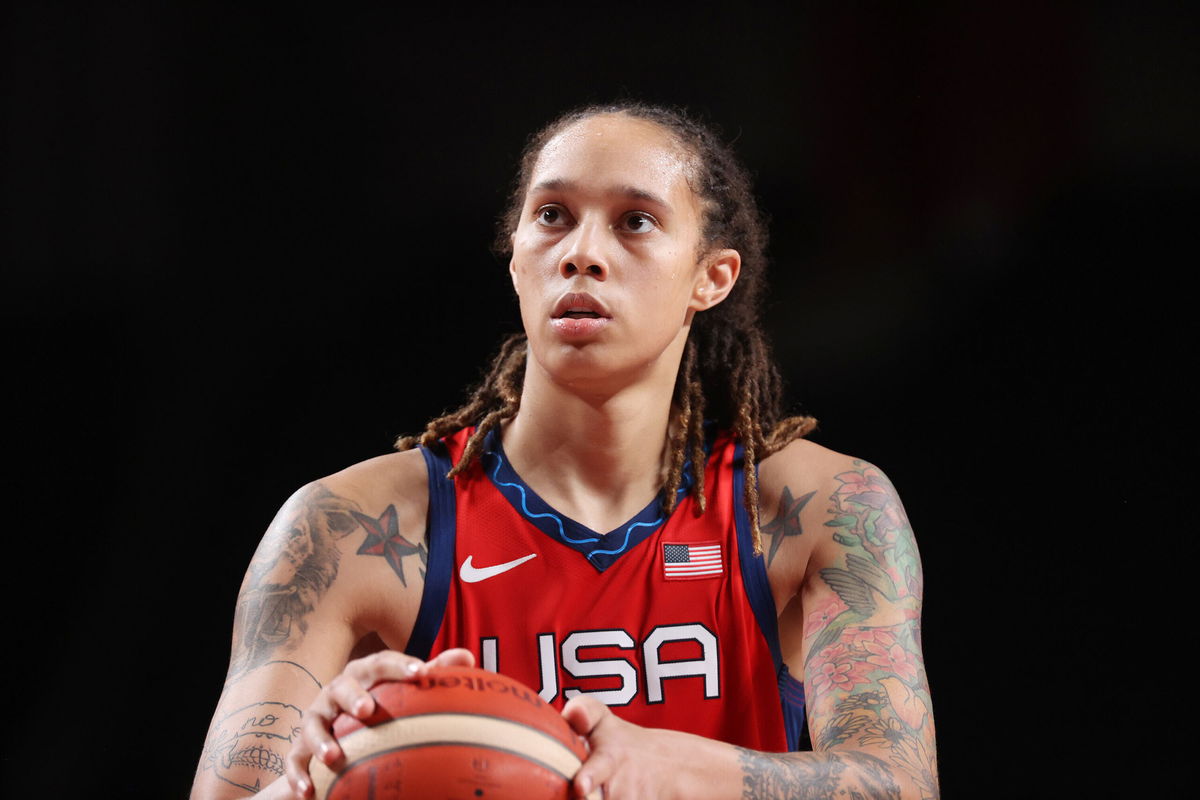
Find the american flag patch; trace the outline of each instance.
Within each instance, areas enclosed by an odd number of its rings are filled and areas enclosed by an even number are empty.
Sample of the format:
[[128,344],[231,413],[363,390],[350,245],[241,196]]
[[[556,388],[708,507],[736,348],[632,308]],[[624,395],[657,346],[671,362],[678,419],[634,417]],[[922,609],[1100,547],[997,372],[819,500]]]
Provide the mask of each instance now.
[[664,578],[669,579],[705,578],[720,575],[723,571],[723,563],[720,542],[705,542],[693,544],[663,544],[663,556]]

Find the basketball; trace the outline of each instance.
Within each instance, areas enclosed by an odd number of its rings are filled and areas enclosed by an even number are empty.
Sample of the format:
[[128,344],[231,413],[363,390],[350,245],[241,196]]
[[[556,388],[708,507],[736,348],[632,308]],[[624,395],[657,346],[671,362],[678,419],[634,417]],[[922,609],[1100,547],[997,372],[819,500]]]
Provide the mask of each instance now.
[[572,730],[561,714],[530,688],[506,676],[471,667],[440,667],[413,681],[383,681],[369,690],[376,702],[375,712],[364,721],[344,713],[335,718],[333,732],[347,756],[340,772],[334,772],[314,757],[310,769],[318,800],[385,800],[389,798],[422,798],[456,800],[567,800],[570,782],[587,754],[586,741]]

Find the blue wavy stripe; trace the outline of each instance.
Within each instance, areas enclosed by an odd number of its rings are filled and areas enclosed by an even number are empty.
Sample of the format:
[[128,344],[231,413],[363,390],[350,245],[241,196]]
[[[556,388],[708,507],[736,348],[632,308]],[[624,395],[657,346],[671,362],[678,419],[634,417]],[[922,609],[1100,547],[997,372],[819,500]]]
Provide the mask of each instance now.
[[588,558],[604,554],[617,554],[623,552],[628,545],[632,530],[637,527],[648,527],[653,528],[657,526],[662,522],[662,517],[650,523],[641,522],[633,523],[626,529],[624,541],[620,547],[612,550],[593,550],[588,554]]
[[539,518],[548,518],[554,520],[558,528],[559,535],[564,541],[574,544],[579,544],[591,542],[598,542],[599,538],[571,539],[566,535],[561,518],[554,514],[547,513],[543,514],[536,514],[529,509],[526,502],[526,493],[524,487],[516,483],[503,483],[498,477],[498,473],[503,463],[503,458],[497,453],[489,453],[497,458],[497,464],[492,477],[496,485],[515,488],[520,492],[522,512],[530,519]]

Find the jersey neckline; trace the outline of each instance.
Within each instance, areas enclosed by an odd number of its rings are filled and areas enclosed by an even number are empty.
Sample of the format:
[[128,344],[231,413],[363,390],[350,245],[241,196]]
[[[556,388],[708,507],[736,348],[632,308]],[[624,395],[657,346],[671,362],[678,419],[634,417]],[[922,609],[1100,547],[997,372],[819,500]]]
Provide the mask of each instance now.
[[[663,512],[662,491],[632,518],[608,533],[601,534],[559,512],[542,499],[517,473],[504,453],[497,430],[493,429],[485,438],[481,460],[488,478],[519,515],[550,538],[579,553],[599,572],[603,572],[625,554],[658,531],[671,515]],[[693,481],[690,460],[685,463],[677,498],[676,511]]]

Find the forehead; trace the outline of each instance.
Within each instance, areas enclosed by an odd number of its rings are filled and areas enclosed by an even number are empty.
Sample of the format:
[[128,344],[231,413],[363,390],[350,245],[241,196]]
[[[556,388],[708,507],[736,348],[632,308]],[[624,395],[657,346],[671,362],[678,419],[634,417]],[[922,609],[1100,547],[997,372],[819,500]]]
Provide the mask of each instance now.
[[531,187],[549,183],[567,183],[606,192],[620,188],[638,190],[667,198],[673,203],[695,203],[689,180],[692,160],[669,131],[652,122],[622,115],[600,115],[574,123],[550,139],[543,148],[535,163],[530,182]]

